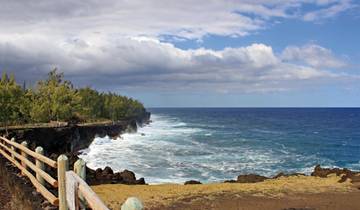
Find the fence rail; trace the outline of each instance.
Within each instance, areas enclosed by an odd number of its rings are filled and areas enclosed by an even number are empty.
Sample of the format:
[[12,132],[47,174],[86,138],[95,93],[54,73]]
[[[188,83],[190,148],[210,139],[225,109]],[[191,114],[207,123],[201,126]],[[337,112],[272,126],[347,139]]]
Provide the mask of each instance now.
[[67,200],[68,206],[70,210],[75,210],[81,208],[79,207],[87,202],[88,206],[95,210],[109,210],[103,203],[100,199],[87,184],[84,180],[75,173],[72,171],[68,171],[66,172],[67,188]]
[[[30,155],[36,160],[42,161],[52,167],[56,166],[56,162],[50,159],[45,156],[37,154],[24,146],[25,144],[22,145],[17,143],[13,140],[11,141],[3,137],[0,137],[0,153],[7,159],[11,162],[18,168],[20,169],[23,175],[27,176],[39,193],[45,198],[52,204],[56,206],[59,205],[59,199],[44,186],[40,181],[40,177],[47,181],[49,184],[55,188],[57,188],[58,183],[57,180],[52,177],[41,168],[36,167],[27,157],[26,155]],[[30,168],[36,175],[36,177],[27,169]],[[21,151],[20,154],[16,152],[17,149]]]
[[34,158],[39,160],[45,163],[51,167],[53,168],[57,168],[57,162],[43,155],[41,155],[33,151],[22,145],[15,142],[16,141],[11,141],[3,137],[0,137],[1,140],[14,147],[15,147],[20,150],[26,153]]
[[[67,157],[64,155],[59,155],[57,162],[43,155],[43,150],[40,146],[36,148],[35,152],[29,149],[26,142],[16,143],[14,139],[10,140],[0,136],[0,154],[2,155],[21,170],[21,175],[28,177],[32,184],[41,195],[53,205],[58,206],[60,210],[79,210],[80,208],[85,209],[85,207],[89,207],[94,210],[109,210],[87,184],[84,180],[86,179],[86,166],[84,161],[80,159],[74,164],[74,168],[75,172],[69,170]],[[45,167],[45,163],[53,169],[57,169],[57,180],[45,171]],[[45,181],[53,188],[58,190],[58,194],[56,197],[46,186]],[[28,159],[29,156],[34,159],[35,163]],[[32,169],[31,173],[28,169]]]

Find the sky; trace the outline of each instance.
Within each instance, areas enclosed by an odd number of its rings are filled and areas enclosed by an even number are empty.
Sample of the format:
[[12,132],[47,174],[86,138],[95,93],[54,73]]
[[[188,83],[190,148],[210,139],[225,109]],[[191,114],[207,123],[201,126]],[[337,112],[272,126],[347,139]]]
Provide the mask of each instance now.
[[89,86],[100,91],[110,91],[133,97],[143,102],[145,107],[360,107],[360,1],[352,0],[184,0],[99,0],[83,1],[61,0],[57,1],[39,0],[0,0],[0,72],[14,73],[18,82],[34,85],[36,80],[45,78],[49,71],[56,68],[77,87]]

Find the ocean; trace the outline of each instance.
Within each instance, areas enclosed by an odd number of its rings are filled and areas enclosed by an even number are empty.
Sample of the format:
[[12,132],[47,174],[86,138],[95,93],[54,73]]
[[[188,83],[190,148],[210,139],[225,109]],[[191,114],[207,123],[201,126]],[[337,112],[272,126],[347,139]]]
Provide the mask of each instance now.
[[88,149],[83,150],[81,156],[87,163],[90,168],[103,168],[108,165],[116,171],[127,169],[135,172],[137,177],[144,177],[147,183],[179,183],[189,180],[198,180],[205,183],[223,181],[227,179],[235,179],[240,174],[254,173],[269,176],[273,176],[280,172],[292,173],[297,172],[309,174],[317,164],[327,167],[344,167],[355,170],[360,170],[360,109],[356,108],[153,108],[148,110],[152,113],[150,124],[139,128],[137,133],[124,134],[116,140],[112,140],[108,137],[95,139]]

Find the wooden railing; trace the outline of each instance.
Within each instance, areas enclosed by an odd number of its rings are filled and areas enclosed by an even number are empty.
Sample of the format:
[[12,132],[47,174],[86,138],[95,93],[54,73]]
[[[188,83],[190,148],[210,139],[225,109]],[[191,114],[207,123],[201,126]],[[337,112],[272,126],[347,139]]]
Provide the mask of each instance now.
[[[53,168],[57,168],[57,163],[54,161],[39,153],[37,153],[27,148],[27,144],[25,141],[21,144],[16,143],[13,138],[11,141],[3,137],[0,137],[0,153],[7,159],[20,169],[23,175],[27,176],[39,193],[45,198],[52,204],[56,206],[59,205],[59,199],[45,187],[44,180],[50,184],[53,188],[58,188],[58,181],[52,177],[46,172],[44,170],[44,163]],[[35,164],[28,159],[30,155],[36,162]],[[42,150],[39,146],[36,150],[38,151]],[[32,173],[27,169],[30,169],[34,172]],[[17,150],[21,151],[19,154]],[[35,173],[35,176],[32,174]]]
[[[28,142],[16,143],[14,139],[10,140],[0,136],[0,153],[18,168],[20,169],[22,175],[28,177],[32,184],[41,195],[53,205],[58,206],[60,210],[79,210],[77,209],[88,207],[95,210],[109,210],[91,189],[84,180],[86,179],[86,166],[84,161],[80,159],[74,164],[74,171],[69,171],[68,162],[68,158],[64,155],[60,155],[56,161],[44,156],[44,149],[40,147],[35,148],[35,152],[26,147]],[[57,179],[53,178],[50,174],[45,171],[45,164],[51,168],[57,170]],[[48,188],[57,189],[58,193],[57,198]]]
[[101,210],[109,210],[103,203],[93,190],[88,186],[86,182],[82,179],[75,173],[72,171],[67,171],[66,173],[67,201],[68,207],[70,210],[74,210],[83,209],[84,206],[88,206],[92,208],[92,209]]

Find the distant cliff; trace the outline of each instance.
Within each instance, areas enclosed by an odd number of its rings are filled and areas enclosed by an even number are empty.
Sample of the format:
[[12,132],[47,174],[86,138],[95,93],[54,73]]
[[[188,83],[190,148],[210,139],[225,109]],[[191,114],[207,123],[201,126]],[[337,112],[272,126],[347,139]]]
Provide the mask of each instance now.
[[[48,155],[57,155],[63,153],[75,153],[80,150],[88,147],[92,142],[96,136],[104,137],[105,136],[116,137],[125,132],[133,132],[137,131],[137,125],[141,126],[149,121],[150,117],[150,113],[146,111],[143,115],[133,119],[129,119],[115,122],[95,123],[82,124],[68,125],[56,127],[42,127],[10,128],[8,137],[10,138],[14,137],[17,142],[27,141],[30,148],[33,149],[38,146],[42,146]],[[4,135],[6,131],[2,130],[0,134]]]

